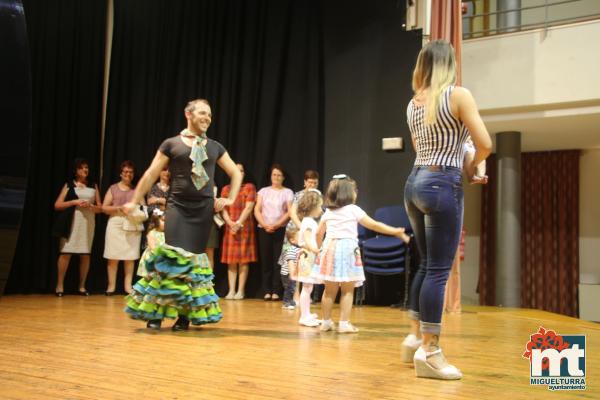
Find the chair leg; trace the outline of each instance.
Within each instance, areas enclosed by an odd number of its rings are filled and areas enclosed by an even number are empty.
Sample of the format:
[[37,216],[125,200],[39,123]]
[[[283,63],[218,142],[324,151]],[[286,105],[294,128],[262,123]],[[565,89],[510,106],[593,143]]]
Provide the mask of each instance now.
[[[365,275],[365,281],[364,281],[362,286],[358,287],[356,291],[355,292],[355,297],[354,299],[355,305],[362,306],[365,298],[365,293],[367,281]],[[360,248],[360,252],[362,264],[364,265],[364,253],[361,244]]]
[[362,306],[364,303],[366,296],[366,288],[367,282],[365,278],[365,282],[364,282],[362,287],[361,290],[360,305]]
[[364,295],[364,287],[366,283],[366,280],[364,284],[363,282],[363,286],[361,286],[355,289],[354,304],[354,305],[361,306],[363,305]]

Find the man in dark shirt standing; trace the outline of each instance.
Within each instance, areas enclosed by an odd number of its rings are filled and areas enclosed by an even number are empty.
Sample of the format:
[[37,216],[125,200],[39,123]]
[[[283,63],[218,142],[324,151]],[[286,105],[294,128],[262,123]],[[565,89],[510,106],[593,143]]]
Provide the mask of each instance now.
[[[158,178],[161,171],[168,165],[172,180],[166,207],[165,224],[165,245],[156,247],[146,265],[149,274],[134,286],[134,291],[127,299],[127,311],[133,318],[147,320],[149,328],[159,329],[163,318],[178,318],[172,329],[176,331],[187,329],[190,322],[195,325],[218,322],[222,315],[212,283],[212,267],[205,252],[213,214],[232,204],[238,193],[242,179],[242,175],[222,145],[205,136],[213,116],[208,100],[198,99],[189,102],[184,110],[188,126],[179,135],[165,140],[160,146],[151,164],[137,185],[132,202],[124,206],[127,213],[133,216],[135,209]],[[231,190],[228,198],[213,198],[215,164],[221,167],[231,179]]]

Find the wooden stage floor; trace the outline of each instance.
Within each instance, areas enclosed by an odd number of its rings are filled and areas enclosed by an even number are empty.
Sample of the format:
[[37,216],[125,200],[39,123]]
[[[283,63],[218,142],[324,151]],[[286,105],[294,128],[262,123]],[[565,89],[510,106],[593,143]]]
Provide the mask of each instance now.
[[[96,295],[88,298],[73,296],[7,296],[0,299],[0,399],[385,399],[493,399],[600,398],[600,325],[540,311],[483,307],[465,307],[463,314],[444,316],[443,347],[449,359],[461,369],[465,375],[462,381],[445,382],[415,378],[413,367],[399,362],[399,345],[409,326],[406,312],[391,308],[363,306],[353,309],[353,323],[362,330],[356,335],[341,335],[297,326],[298,311],[282,310],[280,302],[266,302],[259,300],[221,301],[225,319],[217,324],[178,333],[171,332],[169,320],[160,332],[146,330],[142,322],[130,320],[122,311],[123,298]],[[532,387],[529,383],[529,362],[521,357],[525,344],[540,325],[562,334],[587,334],[587,391],[553,393],[543,386]]]

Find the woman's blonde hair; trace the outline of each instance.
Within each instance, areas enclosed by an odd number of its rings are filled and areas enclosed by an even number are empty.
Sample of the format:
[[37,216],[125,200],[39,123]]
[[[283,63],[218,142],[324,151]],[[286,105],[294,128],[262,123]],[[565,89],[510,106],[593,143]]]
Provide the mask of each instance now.
[[449,42],[441,40],[435,40],[424,46],[419,53],[413,74],[412,87],[415,94],[424,89],[429,88],[429,91],[426,103],[425,124],[434,124],[436,120],[436,116],[440,101],[440,96],[447,87],[454,84],[456,80],[456,70],[455,53],[452,46]]

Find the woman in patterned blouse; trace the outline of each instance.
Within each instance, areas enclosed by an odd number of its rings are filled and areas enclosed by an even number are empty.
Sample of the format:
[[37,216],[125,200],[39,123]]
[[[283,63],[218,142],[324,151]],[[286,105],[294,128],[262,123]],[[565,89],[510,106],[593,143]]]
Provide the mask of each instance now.
[[[257,255],[254,218],[252,214],[256,199],[256,189],[253,184],[244,181],[237,197],[232,205],[224,208],[222,215],[226,223],[222,244],[221,262],[228,265],[228,275],[229,291],[225,298],[239,300],[244,298],[246,282],[250,263],[257,261]],[[228,197],[231,186],[227,185],[222,190],[221,196]],[[242,164],[236,165],[244,177],[244,168]],[[236,293],[236,278],[238,282],[238,288]]]

